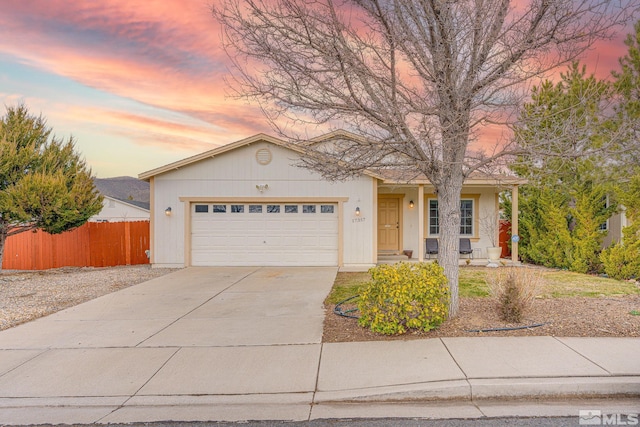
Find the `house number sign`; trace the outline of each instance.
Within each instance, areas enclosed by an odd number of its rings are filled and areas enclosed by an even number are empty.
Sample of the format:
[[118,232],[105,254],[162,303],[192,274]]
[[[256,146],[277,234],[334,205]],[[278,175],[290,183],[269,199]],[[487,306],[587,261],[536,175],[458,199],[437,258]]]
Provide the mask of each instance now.
[[354,223],[361,222],[365,222],[366,218],[362,217],[357,217],[359,218],[353,218],[352,221]]

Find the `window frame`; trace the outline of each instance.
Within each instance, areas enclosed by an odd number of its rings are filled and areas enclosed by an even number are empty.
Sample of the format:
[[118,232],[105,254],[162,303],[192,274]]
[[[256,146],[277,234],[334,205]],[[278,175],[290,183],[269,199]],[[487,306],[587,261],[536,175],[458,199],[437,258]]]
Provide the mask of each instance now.
[[[460,198],[460,207],[461,211],[460,224],[460,228],[458,234],[461,237],[465,237],[473,239],[479,239],[479,219],[478,214],[480,203],[480,194],[462,194]],[[439,214],[439,202],[436,196],[426,196],[425,211],[425,229],[426,233],[425,237],[439,237],[440,235],[439,231],[440,227]],[[471,202],[471,214],[470,223],[463,224],[462,207],[463,202]],[[461,232],[463,227],[471,227],[471,233],[463,234]],[[432,216],[433,204],[434,202],[436,206],[436,216]],[[432,232],[435,227],[438,232]]]
[[[611,217],[608,217],[605,222],[600,224],[599,227],[599,231],[604,234],[608,233],[609,231],[610,226],[609,221]],[[610,201],[609,194],[606,194],[603,198],[602,203],[603,201],[603,206],[604,205],[602,209],[605,210],[609,208],[610,206]]]

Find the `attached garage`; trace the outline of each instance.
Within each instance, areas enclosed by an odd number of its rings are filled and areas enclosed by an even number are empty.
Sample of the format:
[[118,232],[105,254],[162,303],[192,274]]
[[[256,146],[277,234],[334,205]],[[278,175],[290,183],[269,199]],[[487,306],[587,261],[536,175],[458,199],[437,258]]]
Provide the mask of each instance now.
[[[376,222],[375,202],[378,178],[367,173],[342,181],[327,181],[321,174],[302,166],[301,156],[312,148],[290,144],[268,135],[260,134],[142,173],[139,178],[149,180],[151,191],[151,263],[156,267],[207,266],[330,266],[354,268],[368,268],[375,264],[376,250],[374,229]],[[327,144],[350,135],[339,133],[327,136]]]
[[235,202],[226,202],[220,201],[211,203],[191,202],[191,266],[223,266],[244,265],[267,266],[279,265],[300,266],[337,266],[339,242],[338,203],[318,202],[275,201],[266,203],[258,201]]

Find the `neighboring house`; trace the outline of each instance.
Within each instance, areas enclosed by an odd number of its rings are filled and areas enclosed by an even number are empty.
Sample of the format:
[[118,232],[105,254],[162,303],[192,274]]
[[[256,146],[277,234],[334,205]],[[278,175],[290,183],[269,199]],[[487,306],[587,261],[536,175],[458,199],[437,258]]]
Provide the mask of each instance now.
[[[355,270],[371,267],[377,263],[379,254],[397,253],[412,249],[414,258],[424,258],[424,238],[439,236],[437,199],[433,188],[426,179],[413,179],[410,183],[369,171],[347,181],[329,182],[313,171],[296,165],[302,152],[315,144],[354,135],[343,132],[335,132],[315,139],[305,147],[292,146],[277,138],[262,133],[141,174],[139,178],[150,182],[151,200],[151,263],[157,266],[231,266],[235,265],[276,266],[335,266]],[[479,212],[497,213],[499,192],[510,187],[514,192],[514,212],[517,212],[517,188],[525,181],[512,177],[475,176],[466,181],[461,196],[461,237],[470,237],[475,256],[484,258],[491,239],[481,232]],[[517,244],[514,244],[513,258],[517,260]],[[512,221],[517,235],[517,216]]]
[[131,222],[136,221],[148,221],[150,217],[149,205],[141,202],[129,201],[125,201],[104,195],[103,208],[99,214],[92,216],[89,220],[89,222],[123,222],[127,221]]
[[607,233],[604,238],[602,244],[602,248],[608,247],[615,243],[621,243],[623,236],[623,228],[628,226],[629,224],[626,216],[624,207],[621,207],[621,211],[615,214],[610,218],[608,219],[606,223],[602,224],[601,229],[606,230]]

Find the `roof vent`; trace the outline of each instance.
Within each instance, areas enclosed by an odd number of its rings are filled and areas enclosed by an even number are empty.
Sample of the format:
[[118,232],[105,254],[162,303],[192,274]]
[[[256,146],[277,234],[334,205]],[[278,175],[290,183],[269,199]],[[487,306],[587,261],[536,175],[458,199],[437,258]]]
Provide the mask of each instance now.
[[267,148],[261,148],[256,151],[256,158],[257,162],[261,165],[267,165],[271,162],[272,158],[272,156],[271,151]]

